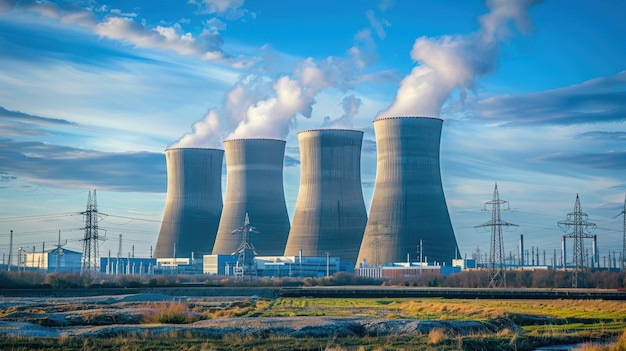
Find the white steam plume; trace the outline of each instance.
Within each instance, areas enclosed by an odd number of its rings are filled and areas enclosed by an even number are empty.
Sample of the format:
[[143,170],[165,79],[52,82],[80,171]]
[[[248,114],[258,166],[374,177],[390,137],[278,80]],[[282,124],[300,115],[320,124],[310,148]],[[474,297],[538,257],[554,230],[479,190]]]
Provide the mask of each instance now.
[[479,30],[468,35],[448,35],[437,38],[419,37],[415,42],[410,57],[419,64],[403,79],[393,102],[387,110],[380,113],[380,116],[439,116],[441,108],[453,89],[460,88],[461,100],[465,97],[467,89],[473,89],[475,78],[487,75],[495,70],[501,41],[512,35],[509,25],[511,21],[522,35],[532,28],[532,23],[528,14],[530,8],[541,0],[486,0],[490,12],[478,18],[481,25]]
[[[252,74],[244,77],[226,94],[221,108],[210,110],[201,121],[194,124],[192,133],[186,134],[171,147],[219,147],[223,139],[250,138],[268,138],[285,139],[296,122],[297,115],[310,119],[316,95],[326,88],[336,88],[343,91],[349,90],[357,83],[366,81],[379,82],[392,80],[397,81],[396,76],[387,72],[376,75],[357,76],[362,70],[377,61],[376,46],[369,30],[361,30],[354,38],[354,44],[347,52],[349,58],[345,58],[332,56],[320,61],[308,58],[298,63],[292,74],[280,76],[271,82],[267,77]],[[338,119],[347,126],[352,124],[352,117],[357,113],[362,101],[352,96],[344,100],[345,115]],[[266,55],[265,67],[256,67],[259,72],[266,73],[274,61],[271,49],[264,45],[263,50]],[[377,30],[379,37],[384,37],[384,31]],[[381,26],[388,26],[387,21],[381,20]],[[376,20],[369,12],[370,22]]]
[[356,63],[335,57],[330,57],[320,62],[315,62],[311,57],[298,64],[291,76],[284,75],[272,82],[262,77],[253,75],[245,76],[225,95],[222,108],[210,110],[203,119],[193,124],[193,130],[169,147],[221,147],[222,139],[251,138],[268,138],[285,139],[295,121],[295,117],[299,115],[310,118],[316,95],[325,88],[332,87],[347,89],[353,84]]
[[362,105],[362,100],[358,98],[353,94],[343,98],[341,105],[343,106],[344,114],[338,118],[333,120],[328,116],[325,117],[322,124],[322,128],[345,129],[349,129],[353,128],[353,118],[358,114],[360,106]]

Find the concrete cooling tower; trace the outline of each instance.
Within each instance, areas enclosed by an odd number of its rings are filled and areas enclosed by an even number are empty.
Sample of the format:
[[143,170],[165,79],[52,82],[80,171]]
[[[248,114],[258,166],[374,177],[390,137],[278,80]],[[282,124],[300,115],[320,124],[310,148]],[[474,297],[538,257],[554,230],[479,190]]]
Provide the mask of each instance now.
[[195,257],[210,253],[214,243],[222,210],[222,196],[221,185],[222,167],[224,151],[217,149],[189,148],[172,148],[165,151],[166,157],[168,181],[167,194],[162,223],[154,254],[154,258],[191,257],[192,251]]
[[360,163],[363,131],[323,129],[300,131],[298,136],[301,158],[301,167],[300,186],[291,229],[284,256],[297,256],[301,248],[303,256],[325,256],[327,252],[333,256],[339,256],[342,262],[356,262],[367,219],[367,215],[361,186]]
[[420,240],[422,240],[422,253],[429,262],[440,262],[449,265],[458,252],[457,243],[451,223],[442,186],[440,170],[439,153],[442,120],[437,118],[419,117],[390,117],[375,119],[374,124],[377,149],[377,171],[374,191],[368,220],[358,257],[357,266],[365,261],[368,266],[396,262],[406,262],[408,254],[412,262],[418,261]]
[[247,213],[249,217],[250,225],[260,233],[251,235],[250,241],[259,255],[283,255],[290,227],[283,186],[283,169],[285,141],[270,139],[233,139],[224,141],[226,161],[227,181],[223,212],[221,217],[213,254],[231,254],[235,252],[242,242],[241,234],[232,233],[242,227]]

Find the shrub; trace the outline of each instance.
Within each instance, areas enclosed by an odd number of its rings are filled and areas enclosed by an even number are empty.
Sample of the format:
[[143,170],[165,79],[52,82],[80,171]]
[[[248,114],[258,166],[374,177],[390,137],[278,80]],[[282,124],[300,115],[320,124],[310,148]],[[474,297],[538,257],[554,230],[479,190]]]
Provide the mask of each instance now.
[[196,321],[202,319],[199,315],[191,314],[189,313],[189,307],[187,304],[180,302],[167,302],[163,303],[154,303],[149,306],[152,310],[144,315],[142,318],[142,322],[148,324],[182,324],[191,323]]

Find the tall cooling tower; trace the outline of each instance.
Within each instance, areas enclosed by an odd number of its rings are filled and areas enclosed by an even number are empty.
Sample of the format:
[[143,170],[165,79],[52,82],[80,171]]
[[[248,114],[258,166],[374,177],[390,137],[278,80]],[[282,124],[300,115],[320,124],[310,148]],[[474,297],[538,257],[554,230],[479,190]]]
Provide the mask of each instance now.
[[222,210],[222,196],[221,185],[222,167],[224,151],[217,149],[189,148],[172,148],[165,151],[166,157],[168,180],[167,194],[162,223],[154,254],[155,258],[191,257],[192,251],[196,257],[210,253],[214,243]]
[[360,162],[363,131],[322,129],[301,131],[298,135],[301,158],[301,166],[300,187],[292,224],[285,252],[286,256],[298,255],[301,248],[303,256],[323,256],[327,253],[340,257],[341,261],[355,263],[365,227],[367,216],[361,185]]
[[430,261],[444,262],[449,265],[458,252],[457,243],[451,223],[442,186],[440,170],[439,153],[442,120],[437,118],[421,117],[389,117],[375,119],[374,125],[377,149],[377,171],[374,192],[368,220],[358,257],[357,266],[365,260],[367,265],[374,265],[395,262],[405,262],[408,254],[414,263],[419,258],[420,240],[422,240],[422,254]]
[[223,212],[221,217],[213,254],[230,254],[236,251],[242,242],[241,233],[232,233],[244,225],[246,213],[249,217],[250,225],[256,228],[259,234],[251,234],[250,240],[259,255],[283,255],[290,227],[283,186],[283,169],[285,141],[270,139],[233,139],[224,141],[226,159],[227,181]]

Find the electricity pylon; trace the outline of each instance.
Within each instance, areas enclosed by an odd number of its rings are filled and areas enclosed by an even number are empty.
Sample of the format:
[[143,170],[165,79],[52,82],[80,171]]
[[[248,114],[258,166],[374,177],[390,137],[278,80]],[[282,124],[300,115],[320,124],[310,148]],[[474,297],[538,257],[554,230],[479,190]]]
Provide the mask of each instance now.
[[[566,233],[573,226],[573,232],[565,235],[565,237],[574,238],[573,260],[574,270],[572,280],[572,287],[576,288],[584,285],[587,267],[585,261],[584,243],[583,239],[588,238],[593,238],[593,235],[589,234],[589,231],[596,228],[596,224],[588,221],[588,215],[582,211],[578,194],[577,193],[575,203],[574,210],[575,211],[567,214],[567,219],[558,222],[559,227]],[[566,263],[564,258],[564,265],[566,268]]]
[[246,213],[243,226],[231,232],[233,234],[242,234],[242,242],[238,249],[232,254],[238,256],[236,264],[234,268],[235,281],[242,281],[247,278],[248,279],[257,274],[256,268],[255,257],[257,253],[254,247],[250,241],[250,234],[254,233],[256,234],[260,233],[254,228],[250,224],[248,213]]
[[518,225],[507,222],[501,220],[501,206],[505,205],[508,207],[502,210],[509,210],[508,201],[500,200],[496,182],[492,200],[485,203],[484,211],[487,211],[487,205],[491,205],[492,219],[485,223],[476,227],[476,228],[485,227],[491,227],[491,235],[489,269],[489,287],[505,287],[506,285],[505,267],[503,243],[502,232],[502,227],[517,227]]
[[84,216],[85,225],[84,230],[83,246],[81,270],[84,285],[88,285],[95,282],[99,274],[99,241],[100,239],[98,233],[98,215],[96,194],[96,190],[94,190],[92,199],[91,192],[89,192],[86,211],[80,213]]
[[624,208],[621,212],[621,213],[614,217],[615,218],[621,216],[623,216],[624,223],[623,224],[623,238],[622,253],[621,258],[622,256],[621,265],[621,270],[626,270],[626,194],[625,197],[624,204]]
[[62,247],[66,245],[67,244],[67,240],[66,239],[64,244],[61,244],[61,230],[59,230],[58,235],[58,239],[56,247],[56,255],[55,272],[59,273],[60,271],[60,256],[63,255],[63,251]]

